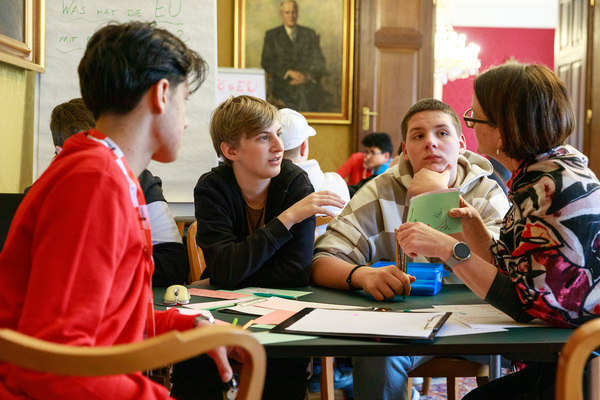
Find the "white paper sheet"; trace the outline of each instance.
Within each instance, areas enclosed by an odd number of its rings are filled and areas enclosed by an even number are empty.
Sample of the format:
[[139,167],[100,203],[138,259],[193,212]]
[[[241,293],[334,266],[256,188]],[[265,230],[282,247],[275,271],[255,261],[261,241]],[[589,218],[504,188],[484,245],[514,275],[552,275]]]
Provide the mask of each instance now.
[[192,95],[187,103],[187,114],[189,126],[184,135],[180,153],[177,162],[166,164],[152,162],[149,167],[150,171],[162,179],[165,198],[170,202],[193,202],[193,189],[200,175],[218,164],[208,130],[210,114],[215,107],[217,99],[216,86],[217,62],[216,39],[216,0],[173,1],[157,0],[121,0],[117,1],[85,0],[70,1],[58,0],[46,0],[46,72],[39,77],[39,102],[35,111],[38,116],[38,124],[35,128],[35,157],[34,173],[37,177],[46,169],[54,153],[49,124],[51,111],[57,105],[76,97],[81,97],[77,69],[89,37],[99,28],[111,21],[156,21],[159,27],[169,30],[179,37],[191,48],[199,52],[209,65],[209,71],[206,81],[197,92]]
[[292,324],[286,329],[296,332],[303,332],[317,334],[347,334],[370,335],[376,337],[395,337],[428,338],[435,329],[437,324],[446,313],[441,312],[419,313],[383,312],[315,309]]
[[507,328],[534,327],[550,327],[548,323],[536,319],[529,323],[520,323],[515,321],[505,313],[488,304],[474,304],[470,305],[433,305],[435,309],[440,311],[453,312],[452,316],[461,322],[473,328],[490,328],[494,327]]
[[372,309],[369,307],[365,307],[345,305],[324,303],[300,301],[272,297],[267,299],[267,301],[261,302],[253,305],[259,307],[277,310],[294,311],[300,311],[305,308],[329,309],[348,310],[355,310],[364,309],[362,310]]

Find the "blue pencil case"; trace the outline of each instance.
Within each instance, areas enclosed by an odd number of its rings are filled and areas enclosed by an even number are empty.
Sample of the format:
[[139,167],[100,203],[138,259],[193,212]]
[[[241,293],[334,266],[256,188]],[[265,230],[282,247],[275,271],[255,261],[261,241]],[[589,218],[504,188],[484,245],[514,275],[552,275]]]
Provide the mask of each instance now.
[[[408,274],[416,277],[416,281],[411,284],[411,295],[435,295],[440,291],[442,282],[442,277],[449,275],[449,272],[444,269],[442,264],[436,263],[420,263],[408,262],[407,269]],[[371,265],[371,267],[376,268],[391,265],[395,265],[395,262],[380,261]]]

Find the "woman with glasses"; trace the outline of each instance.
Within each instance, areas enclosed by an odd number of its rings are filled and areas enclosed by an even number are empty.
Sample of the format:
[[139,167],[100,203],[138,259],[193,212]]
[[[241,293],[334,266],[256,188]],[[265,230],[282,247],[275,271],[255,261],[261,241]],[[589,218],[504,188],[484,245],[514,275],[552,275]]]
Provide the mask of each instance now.
[[[475,79],[472,106],[463,116],[467,126],[473,128],[478,142],[477,151],[494,158],[513,173],[508,183],[511,208],[504,218],[499,239],[495,241],[486,230],[481,218],[472,206],[461,200],[461,207],[450,211],[449,216],[462,218],[463,238],[455,238],[418,223],[405,223],[399,227],[398,242],[409,256],[421,255],[445,259],[456,275],[480,297],[521,323],[537,318],[559,327],[574,328],[600,314],[600,290],[595,287],[600,278],[600,182],[587,166],[588,158],[564,142],[573,132],[574,121],[573,112],[565,86],[551,70],[542,65],[507,64],[487,70]],[[513,399],[520,398],[553,399],[555,363],[531,363],[522,370],[475,389],[464,399]]]

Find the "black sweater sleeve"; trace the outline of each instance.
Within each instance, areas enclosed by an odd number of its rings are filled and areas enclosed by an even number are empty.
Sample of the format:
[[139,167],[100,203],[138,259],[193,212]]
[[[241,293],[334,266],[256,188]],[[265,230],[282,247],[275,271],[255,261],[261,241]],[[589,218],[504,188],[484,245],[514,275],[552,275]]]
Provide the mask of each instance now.
[[485,301],[502,311],[518,322],[522,323],[526,323],[532,320],[534,318],[524,310],[515,286],[509,277],[499,272],[498,271],[485,299]]
[[[185,247],[182,243],[174,241],[158,243],[153,245],[153,258],[155,266],[151,284],[155,287],[166,287],[175,284],[183,284],[187,281],[187,277],[189,272],[189,264]],[[145,200],[148,205],[158,202],[162,202],[166,203],[162,188],[162,180],[157,176],[153,176],[150,171],[145,169],[139,177],[140,185],[144,193]],[[172,218],[170,215],[160,214],[160,221],[156,221],[160,225],[164,218]],[[151,220],[151,224],[156,223]]]

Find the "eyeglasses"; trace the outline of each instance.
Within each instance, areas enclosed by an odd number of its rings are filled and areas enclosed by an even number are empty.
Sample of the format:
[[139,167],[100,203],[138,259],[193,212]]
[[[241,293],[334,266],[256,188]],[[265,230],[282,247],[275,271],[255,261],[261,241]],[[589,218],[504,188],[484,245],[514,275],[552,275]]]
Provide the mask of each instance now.
[[473,117],[474,112],[472,108],[470,108],[464,113],[463,118],[467,127],[469,128],[473,128],[476,123],[486,124],[488,125],[492,125],[491,121],[479,119]]
[[368,151],[363,151],[364,155],[367,156],[374,156],[379,155],[384,153],[380,151],[376,151],[366,150]]

